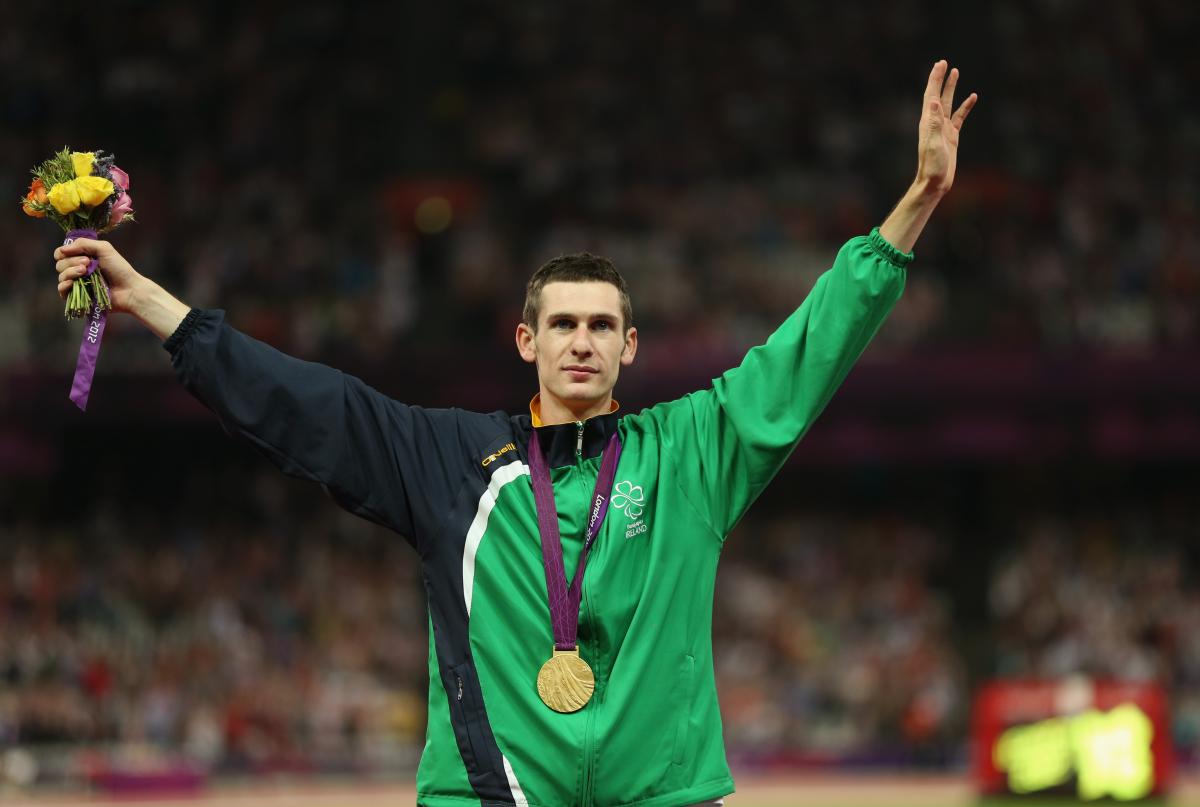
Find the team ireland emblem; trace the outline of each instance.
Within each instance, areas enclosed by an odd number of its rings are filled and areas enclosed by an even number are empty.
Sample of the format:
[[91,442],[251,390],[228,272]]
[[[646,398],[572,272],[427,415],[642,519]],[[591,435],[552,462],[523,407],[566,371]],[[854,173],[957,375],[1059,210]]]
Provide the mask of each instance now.
[[617,483],[613,490],[612,505],[618,509],[624,511],[630,519],[638,519],[643,512],[644,492],[641,485],[634,486],[630,481],[626,480]]

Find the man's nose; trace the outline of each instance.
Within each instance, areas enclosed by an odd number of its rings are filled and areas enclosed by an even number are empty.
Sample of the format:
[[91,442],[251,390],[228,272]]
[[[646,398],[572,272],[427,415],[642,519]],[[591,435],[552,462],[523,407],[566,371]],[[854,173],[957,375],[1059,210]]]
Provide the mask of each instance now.
[[591,344],[590,333],[586,327],[581,327],[576,329],[571,347],[573,355],[582,356],[590,355],[594,351]]

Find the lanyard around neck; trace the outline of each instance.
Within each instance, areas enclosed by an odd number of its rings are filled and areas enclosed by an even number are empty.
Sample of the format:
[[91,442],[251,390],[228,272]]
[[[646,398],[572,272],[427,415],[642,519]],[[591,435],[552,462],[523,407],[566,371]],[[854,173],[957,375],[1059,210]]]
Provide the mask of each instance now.
[[529,465],[536,505],[553,632],[557,651],[576,649],[582,582],[589,553],[608,509],[615,473],[621,450],[621,441],[615,431],[603,452],[601,465],[590,504],[589,517],[583,547],[575,574],[568,589],[566,578],[557,512],[549,469],[535,430],[529,444]]

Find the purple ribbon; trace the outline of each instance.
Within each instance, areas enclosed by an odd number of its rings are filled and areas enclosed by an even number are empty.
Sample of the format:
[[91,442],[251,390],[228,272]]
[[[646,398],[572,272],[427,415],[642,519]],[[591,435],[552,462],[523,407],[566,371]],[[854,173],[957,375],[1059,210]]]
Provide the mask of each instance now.
[[[102,310],[97,299],[90,314],[87,318],[80,346],[75,373],[69,398],[82,411],[86,411],[90,391],[106,322],[106,311]],[[66,234],[63,245],[67,245],[79,238],[98,239],[98,232],[93,230],[71,230]],[[88,277],[98,269],[98,261],[93,258],[89,262],[83,277]],[[100,282],[104,282],[102,274]]]
[[603,453],[600,470],[596,481],[584,544],[575,574],[568,589],[566,580],[559,526],[550,473],[535,430],[529,445],[529,462],[538,518],[550,610],[556,650],[576,650],[582,581],[589,553],[607,511],[621,447],[618,435],[614,432]]

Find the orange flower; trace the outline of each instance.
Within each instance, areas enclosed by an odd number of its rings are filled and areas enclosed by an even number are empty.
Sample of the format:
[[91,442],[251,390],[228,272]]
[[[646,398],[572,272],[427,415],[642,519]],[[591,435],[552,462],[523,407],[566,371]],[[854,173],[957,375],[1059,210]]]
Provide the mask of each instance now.
[[48,200],[47,193],[43,182],[40,178],[33,180],[23,206],[23,210],[27,215],[40,218],[46,215],[45,211],[34,208],[31,204],[35,203],[45,205]]

